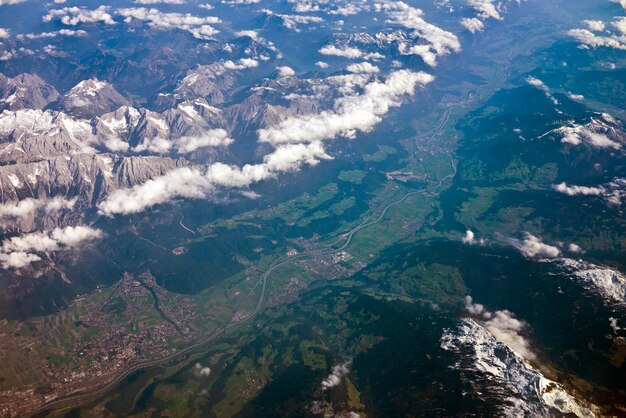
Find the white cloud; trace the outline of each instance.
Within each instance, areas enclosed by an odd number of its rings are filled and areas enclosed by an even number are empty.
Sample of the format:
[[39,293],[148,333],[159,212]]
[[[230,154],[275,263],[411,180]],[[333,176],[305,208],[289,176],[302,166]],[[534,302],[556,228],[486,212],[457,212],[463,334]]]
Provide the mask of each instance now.
[[314,64],[318,67],[322,69],[325,69],[329,67],[328,63],[322,61],[318,61]]
[[575,101],[582,101],[586,98],[582,95],[576,94],[569,92],[568,94],[568,98]]
[[116,12],[125,18],[125,22],[129,22],[135,19],[148,22],[149,26],[156,29],[172,29],[176,28],[190,32],[195,37],[199,39],[209,39],[220,31],[209,25],[213,24],[222,23],[220,19],[212,16],[204,17],[195,16],[189,13],[165,13],[153,8],[149,9],[140,7],[138,8],[126,8],[120,9]]
[[614,178],[613,180],[603,185],[589,187],[589,186],[568,185],[564,182],[553,186],[554,190],[572,196],[582,195],[585,196],[602,196],[608,204],[612,206],[621,206],[625,198],[626,200],[626,179],[620,178]]
[[[147,151],[148,152],[160,154],[164,154],[169,152],[173,144],[167,139],[160,136],[145,138],[141,143],[131,149],[134,152],[139,153]],[[110,139],[104,144],[112,151],[116,149],[123,150],[128,147],[123,146],[124,142],[120,140],[112,140]]]
[[532,351],[530,343],[521,333],[527,326],[525,322],[515,318],[511,312],[507,310],[500,310],[493,312],[489,311],[481,304],[477,304],[473,302],[472,297],[468,296],[465,299],[466,309],[470,314],[478,319],[482,324],[494,337],[498,341],[505,344],[517,354],[527,360],[535,360],[536,354]]
[[[461,357],[454,367],[463,374],[467,371],[471,372],[472,380],[477,385],[474,389],[488,397],[493,396],[498,399],[498,416],[515,417],[560,415],[583,417],[593,417],[598,415],[599,408],[589,402],[569,394],[565,387],[554,381],[546,378],[541,372],[532,366],[522,354],[532,359],[535,355],[527,342],[519,332],[519,325],[509,320],[510,312],[505,311],[503,321],[504,329],[493,329],[498,323],[491,323],[491,330],[487,329],[484,318],[464,318],[459,321],[459,326],[454,330],[445,330],[441,340],[441,347],[446,350],[451,350]],[[522,331],[526,325],[520,320]]]
[[[561,137],[561,142],[573,145],[579,145],[583,142],[593,147],[604,149],[612,148],[613,149],[621,149],[621,144],[612,140],[605,134],[601,132],[594,132],[589,127],[577,124],[572,122],[570,126],[563,126],[547,133],[558,133]],[[593,125],[593,120],[590,124]]]
[[72,209],[76,203],[76,199],[68,200],[62,197],[58,196],[51,199],[41,199],[27,198],[19,201],[9,202],[0,205],[0,217],[26,218],[33,215],[40,209],[47,213],[58,211],[64,209]]
[[278,74],[282,77],[293,76],[295,75],[295,71],[290,67],[286,66],[282,66],[277,68]]
[[6,39],[10,37],[10,33],[9,29],[4,28],[0,28],[0,39]]
[[318,51],[323,55],[336,56],[348,58],[353,59],[360,58],[365,54],[357,48],[353,47],[346,46],[338,47],[334,45],[328,45],[323,47]]
[[232,70],[241,70],[247,68],[251,68],[258,67],[259,63],[257,60],[250,58],[241,58],[236,63],[230,60],[224,61],[223,66],[225,69]]
[[264,9],[263,12],[270,16],[275,16],[281,19],[283,26],[294,31],[299,32],[298,25],[303,24],[305,25],[313,23],[320,23],[325,22],[323,18],[317,16],[303,15],[298,15],[278,14],[268,9]]
[[134,2],[137,4],[145,5],[162,4],[172,4],[177,5],[184,4],[187,2],[184,0],[135,0]]
[[211,369],[208,367],[203,367],[200,363],[196,363],[194,366],[194,368],[198,376],[203,377],[208,377],[211,373]]
[[[275,147],[274,151],[265,156],[262,163],[248,164],[241,167],[216,162],[203,169],[197,168],[180,168],[131,188],[114,192],[98,205],[101,213],[107,215],[137,213],[149,207],[179,198],[207,198],[219,188],[247,188],[255,183],[275,177],[281,173],[298,170],[304,165],[316,165],[320,160],[332,158],[326,154],[322,141],[340,135],[351,137],[358,131],[369,131],[392,106],[399,106],[403,96],[413,94],[416,87],[431,82],[435,77],[426,73],[400,70],[390,74],[384,81],[366,82],[371,75],[350,74],[328,79],[329,85],[341,81],[340,92],[347,82],[351,87],[345,89],[349,94],[336,100],[333,109],[316,114],[291,117],[272,127],[258,131],[260,142],[269,142]],[[224,133],[214,144],[227,145]],[[358,86],[360,93],[352,91]]]
[[260,0],[221,0],[222,5],[223,4],[232,5],[245,5],[256,4],[260,3]]
[[463,19],[462,19],[461,23],[466,29],[472,33],[474,33],[479,32],[484,30],[484,24],[480,19],[476,18],[465,18]]
[[599,32],[605,30],[605,23],[601,21],[597,20],[583,20],[583,22],[582,23],[586,25],[588,29],[595,32]]
[[422,17],[424,12],[420,9],[414,8],[401,1],[394,2],[388,1],[383,3],[382,7],[391,18],[388,22],[394,24],[400,25],[414,31],[413,36],[417,36],[426,41],[426,44],[412,46],[408,50],[400,52],[421,56],[425,63],[431,66],[435,66],[437,57],[460,51],[461,45],[457,37],[453,34],[427,22]]
[[578,245],[574,243],[570,243],[568,246],[568,251],[578,254],[584,253],[584,250]]
[[545,96],[550,99],[553,103],[554,105],[558,105],[559,103],[552,95],[548,86],[541,80],[533,76],[529,76],[526,78],[526,82],[530,85],[535,87],[540,90],[544,92]]
[[340,6],[333,10],[329,10],[328,13],[332,15],[350,16],[358,14],[362,11],[367,10],[366,6],[359,5],[352,3],[348,3],[344,6]]
[[109,12],[111,7],[102,5],[94,10],[90,10],[80,7],[67,7],[60,9],[54,9],[49,11],[42,19],[46,22],[59,18],[63,24],[75,26],[81,23],[91,23],[102,22],[108,25],[113,25],[116,23]]
[[354,73],[361,73],[372,74],[379,73],[380,69],[376,66],[373,65],[368,62],[361,62],[363,63],[358,63],[352,64],[346,67],[347,71]]
[[595,48],[604,47],[622,50],[626,50],[626,17],[616,17],[614,21],[609,24],[619,32],[615,33],[607,29],[607,23],[596,20],[583,20],[582,22],[587,28],[573,29],[567,32],[569,35],[578,40],[581,44],[580,48]]
[[602,195],[606,190],[602,187],[597,187],[579,186],[573,185],[569,186],[564,182],[558,184],[553,186],[554,190],[566,194],[570,196],[581,195],[589,196],[590,195],[596,195],[594,196]]
[[473,244],[475,239],[475,235],[473,231],[469,230],[467,230],[465,235],[462,239],[462,242],[466,244]]
[[126,214],[139,212],[157,204],[163,203],[179,197],[194,198],[205,198],[208,185],[206,178],[196,169],[184,167],[173,170],[162,176],[152,179],[128,189],[117,190],[97,206],[103,214],[110,215],[120,213]]
[[19,251],[15,251],[17,252],[5,253],[0,252],[0,263],[4,269],[19,269],[31,264],[33,262],[41,260],[41,258],[35,254]]
[[4,269],[16,269],[24,267],[33,262],[42,259],[36,253],[48,253],[77,247],[86,241],[94,240],[103,236],[100,230],[85,226],[69,226],[64,228],[57,228],[48,232],[36,232],[25,234],[7,239],[3,241],[0,247],[0,262]]
[[98,206],[101,213],[108,216],[141,212],[147,208],[179,198],[192,198],[199,199],[208,197],[217,187],[234,188],[245,188],[255,183],[274,177],[279,173],[298,170],[303,164],[314,165],[321,159],[331,158],[325,153],[323,146],[319,141],[308,144],[290,144],[278,147],[271,153],[265,156],[262,164],[248,164],[241,167],[227,165],[219,162],[209,165],[204,173],[197,169],[187,167],[176,169],[164,175],[128,189],[119,190],[109,195],[105,201],[101,202]]
[[366,132],[370,130],[381,120],[381,116],[387,113],[392,106],[399,106],[401,97],[405,95],[413,95],[416,87],[425,85],[435,80],[432,75],[422,72],[413,72],[406,70],[399,70],[390,74],[384,82],[377,81],[367,84],[364,88],[362,93],[343,97],[337,100],[332,111],[323,111],[318,114],[297,116],[285,119],[276,126],[259,130],[259,141],[275,144],[305,142],[309,142],[335,138],[337,135],[353,136],[356,131]]
[[613,27],[619,31],[622,37],[622,41],[624,39],[623,36],[626,35],[626,17],[617,17],[612,24]]
[[333,366],[331,372],[322,382],[322,386],[323,390],[338,386],[341,382],[342,378],[347,375],[350,371],[351,362],[349,361]]
[[509,239],[510,244],[519,250],[525,257],[532,258],[536,257],[545,258],[555,258],[561,256],[561,251],[557,247],[543,243],[540,238],[528,233],[526,233],[524,240]]
[[59,36],[83,36],[87,34],[87,32],[83,30],[61,29],[61,30],[50,32],[35,33],[19,34],[15,37],[20,40],[25,39],[30,39],[53,38]]
[[495,0],[468,0],[467,2],[469,6],[473,8],[481,19],[484,20],[491,18],[498,20],[502,19],[499,9],[498,5],[494,4]]
[[201,135],[191,136],[186,136],[178,138],[174,141],[178,153],[189,153],[201,148],[210,147],[225,147],[233,143],[233,139],[229,137],[227,132],[223,129],[213,129],[202,133]]
[[7,5],[14,5],[22,3],[23,3],[27,0],[0,0],[0,6]]
[[235,32],[235,35],[239,37],[241,37],[246,36],[251,38],[252,39],[257,40],[259,37],[259,35],[257,31],[253,30],[243,30],[241,31]]

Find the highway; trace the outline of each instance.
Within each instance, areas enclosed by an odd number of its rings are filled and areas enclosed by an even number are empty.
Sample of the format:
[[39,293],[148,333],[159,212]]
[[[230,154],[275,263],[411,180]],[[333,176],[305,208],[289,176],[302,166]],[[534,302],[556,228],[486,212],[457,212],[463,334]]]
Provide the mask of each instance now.
[[[41,414],[47,411],[71,408],[98,398],[118,385],[129,376],[139,370],[165,364],[181,358],[225,336],[228,332],[249,322],[258,315],[265,303],[270,276],[274,271],[284,265],[296,260],[323,255],[328,255],[340,252],[349,247],[356,233],[364,229],[379,223],[384,219],[389,209],[405,201],[412,196],[429,192],[438,189],[446,180],[450,179],[456,175],[456,166],[451,155],[449,154],[450,162],[453,172],[442,178],[434,185],[407,193],[402,197],[386,205],[374,220],[366,220],[349,231],[341,235],[339,239],[329,246],[330,248],[345,239],[344,243],[339,248],[317,249],[286,257],[275,260],[263,274],[255,287],[260,283],[261,287],[260,297],[253,312],[248,316],[238,321],[235,321],[217,329],[213,333],[181,350],[159,359],[139,363],[129,368],[106,385],[95,390],[57,399],[47,404],[25,416],[31,417]],[[450,117],[448,112],[443,123],[437,128],[436,133],[441,130]]]

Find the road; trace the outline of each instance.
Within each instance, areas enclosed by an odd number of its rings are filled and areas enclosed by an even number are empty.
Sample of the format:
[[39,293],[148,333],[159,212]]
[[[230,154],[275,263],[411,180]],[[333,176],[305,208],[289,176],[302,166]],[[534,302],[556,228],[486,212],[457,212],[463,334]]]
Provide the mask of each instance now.
[[[262,309],[266,299],[268,285],[271,274],[277,269],[284,265],[297,260],[316,256],[333,254],[345,250],[351,243],[355,234],[364,229],[379,223],[384,219],[389,209],[405,201],[412,196],[429,192],[438,189],[447,180],[456,175],[456,167],[452,157],[449,153],[450,162],[453,172],[442,178],[434,185],[407,193],[402,197],[386,205],[375,219],[370,221],[366,220],[341,236],[338,240],[328,246],[331,247],[345,240],[339,248],[321,249],[313,250],[275,260],[264,273],[257,284],[261,285],[260,297],[253,312],[248,316],[219,328],[205,338],[163,358],[137,364],[129,368],[106,385],[95,390],[58,399],[50,402],[26,416],[30,417],[38,415],[51,410],[57,410],[75,407],[80,404],[98,398],[118,385],[130,375],[140,370],[168,363],[192,353],[197,349],[205,346],[224,336],[230,331],[247,323],[257,316]],[[435,131],[440,131],[450,118],[448,112],[443,123]]]

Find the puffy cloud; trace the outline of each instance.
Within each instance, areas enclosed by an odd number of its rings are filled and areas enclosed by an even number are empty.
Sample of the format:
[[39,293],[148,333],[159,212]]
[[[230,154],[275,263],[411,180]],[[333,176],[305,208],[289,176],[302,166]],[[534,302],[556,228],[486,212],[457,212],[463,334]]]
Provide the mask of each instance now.
[[41,258],[35,254],[18,251],[19,252],[3,253],[0,252],[0,263],[4,269],[19,269],[31,264],[32,263],[41,260]]
[[570,243],[567,248],[568,248],[568,251],[578,254],[584,253],[584,250],[578,245],[574,243]]
[[282,77],[293,76],[295,75],[295,71],[290,67],[286,66],[282,66],[277,68],[278,74]]
[[76,199],[68,200],[62,197],[58,196],[51,199],[40,199],[28,198],[18,201],[5,203],[0,205],[0,217],[26,218],[27,217],[35,214],[38,210],[43,209],[46,214],[64,209],[72,209],[76,203]]
[[622,50],[626,50],[626,17],[618,17],[609,25],[616,29],[618,33],[613,32],[607,28],[607,23],[596,20],[583,20],[582,22],[587,28],[572,29],[567,33],[580,42],[582,48],[595,48],[604,47]]
[[102,5],[94,10],[90,10],[80,7],[67,7],[60,9],[54,9],[49,11],[43,18],[46,23],[55,19],[60,19],[63,24],[75,26],[81,23],[91,23],[102,22],[108,25],[112,25],[116,24],[111,14],[109,12],[111,7]]
[[330,10],[328,12],[329,14],[334,15],[348,16],[355,15],[362,11],[367,10],[366,6],[359,5],[352,3],[347,3],[346,5],[337,7],[336,9]]
[[22,47],[19,47],[21,48],[3,51],[0,55],[0,61],[7,61],[17,57],[21,55],[33,55],[34,51],[30,49]]
[[529,76],[526,78],[526,82],[530,85],[535,87],[543,92],[546,96],[548,98],[553,102],[553,104],[557,105],[559,104],[557,100],[552,95],[549,88],[548,87],[543,81],[533,76]]
[[0,262],[4,269],[21,268],[33,262],[42,259],[36,253],[46,253],[69,249],[79,246],[84,242],[102,237],[102,231],[85,226],[69,226],[64,228],[55,228],[54,230],[46,232],[35,232],[13,237],[3,241],[0,247]]
[[260,3],[260,0],[222,0],[221,2],[222,4],[235,5],[245,5],[256,4]]
[[257,60],[250,58],[240,58],[236,63],[230,60],[224,61],[223,66],[225,69],[232,70],[241,70],[247,68],[251,68],[258,67],[259,63]]
[[208,39],[220,32],[209,25],[222,22],[219,18],[211,16],[205,17],[201,17],[195,16],[189,13],[165,13],[153,8],[149,9],[140,7],[138,8],[126,8],[120,9],[116,12],[125,18],[125,22],[129,22],[135,19],[148,22],[149,27],[160,29],[172,29],[176,28],[190,32],[195,37],[201,39]]
[[352,136],[357,131],[366,132],[370,130],[381,120],[381,116],[387,113],[392,106],[399,106],[401,97],[405,95],[413,95],[417,85],[425,85],[435,80],[432,75],[422,72],[413,72],[406,70],[399,70],[390,74],[384,82],[375,81],[366,85],[362,93],[343,97],[335,101],[334,111],[323,111],[318,114],[298,116],[285,119],[276,126],[259,130],[259,141],[275,144],[286,143],[309,142],[335,138],[337,135]]
[[316,16],[298,15],[278,14],[268,9],[264,9],[263,12],[270,16],[275,16],[281,19],[284,27],[299,32],[300,30],[298,27],[299,24],[303,24],[320,23],[325,22],[323,18]]
[[174,4],[176,5],[185,4],[186,0],[135,0],[134,2],[137,4],[145,5],[160,4]]
[[59,245],[70,247],[74,247],[85,241],[102,237],[102,232],[99,230],[84,226],[69,226],[64,228],[55,228],[51,233],[52,239],[59,243]]
[[414,31],[413,36],[417,36],[426,41],[426,44],[412,46],[406,51],[400,52],[421,56],[425,63],[431,66],[435,66],[437,57],[460,51],[461,45],[457,37],[453,34],[425,21],[422,17],[424,12],[420,9],[414,8],[401,1],[394,2],[388,1],[383,3],[382,7],[390,17],[389,23],[396,24],[405,27]]
[[367,73],[372,74],[379,73],[380,69],[376,66],[373,65],[368,62],[363,62],[361,63],[357,63],[349,65],[346,69],[350,72],[355,73]]
[[554,190],[566,194],[570,196],[581,195],[593,195],[597,196],[602,194],[606,191],[603,187],[599,187],[577,186],[575,185],[569,186],[564,182],[558,184],[553,186]]
[[[536,357],[528,343],[518,331],[519,325],[510,321],[511,312],[502,311],[504,317],[502,321],[505,329],[496,328],[496,323],[491,323],[491,330],[487,329],[484,318],[462,318],[455,330],[445,330],[441,340],[441,347],[446,350],[451,350],[460,356],[454,367],[462,373],[470,372],[476,391],[498,399],[498,416],[553,416],[557,410],[562,415],[584,417],[595,417],[599,409],[593,404],[572,395],[560,384],[547,378],[526,360]],[[525,323],[520,320],[522,331]]]
[[342,378],[347,375],[350,371],[351,361],[343,362],[332,367],[331,372],[322,382],[322,386],[323,390],[338,386],[341,382]]
[[23,3],[27,0],[0,0],[0,6],[7,5],[14,5],[22,3]]
[[470,245],[478,244],[479,245],[485,245],[486,241],[482,238],[477,240],[474,232],[470,230],[467,230],[465,234],[462,238],[462,242],[465,244]]
[[118,190],[111,194],[102,202],[98,206],[99,210],[106,215],[110,215],[120,213],[126,214],[139,212],[144,210],[149,207],[166,202],[178,197],[195,198],[204,198],[208,185],[207,179],[198,170],[185,167],[173,170],[162,176],[149,180],[142,184],[136,185],[129,189]]
[[113,193],[97,206],[103,215],[127,214],[141,212],[147,208],[179,198],[207,198],[217,187],[234,188],[246,188],[253,184],[273,177],[282,172],[294,171],[300,168],[303,164],[314,165],[318,163],[320,159],[329,159],[320,141],[309,144],[290,144],[276,148],[275,151],[265,156],[263,162],[259,164],[247,164],[242,167],[233,166],[221,163],[215,163],[208,166],[205,172],[192,168],[180,168],[131,188],[119,190]]
[[526,233],[524,240],[509,239],[510,244],[519,250],[525,257],[532,258],[536,257],[545,258],[555,258],[561,256],[561,251],[557,247],[543,243],[540,238],[528,233]]
[[6,39],[10,37],[10,33],[9,29],[4,28],[0,28],[0,39]]
[[329,45],[322,47],[319,51],[322,55],[326,55],[343,57],[353,59],[357,58],[361,58],[364,54],[362,51],[357,48],[348,46],[338,47],[334,45]]
[[536,354],[532,351],[530,343],[521,333],[527,326],[525,322],[515,318],[511,312],[507,310],[500,310],[493,312],[488,310],[481,304],[474,303],[471,296],[467,296],[465,299],[466,310],[480,322],[493,336],[498,341],[505,344],[517,354],[527,360],[532,360],[536,358]]
[[590,129],[589,127],[577,124],[572,122],[570,126],[563,126],[547,133],[555,133],[561,135],[561,142],[573,145],[579,145],[583,142],[593,147],[604,149],[612,148],[613,149],[619,149],[622,147],[620,143],[614,141],[605,134],[601,132],[596,132]]
[[484,24],[480,19],[476,18],[465,18],[461,20],[461,24],[469,31],[472,33],[480,32],[480,31],[484,30]]
[[[138,153],[147,151],[148,152],[160,154],[164,154],[169,152],[173,144],[167,139],[160,136],[155,137],[145,138],[142,143],[132,148],[132,151]],[[115,150],[116,148],[123,151],[125,147],[123,141],[115,139],[110,139],[105,142],[105,146],[111,150]]]
[[462,242],[466,244],[473,244],[475,241],[475,235],[473,231],[469,230],[467,230],[465,235],[462,239]]
[[618,49],[622,50],[626,50],[626,44],[616,37],[612,36],[605,36],[597,35],[590,31],[586,29],[573,29],[567,32],[569,35],[575,38],[582,44],[585,46],[593,48],[602,47],[606,47]]
[[576,94],[569,92],[568,94],[568,98],[575,101],[582,101],[586,98],[582,95]]
[[257,31],[253,30],[243,30],[235,33],[236,36],[241,37],[246,36],[251,38],[252,39],[257,40],[259,37],[259,35]]
[[603,185],[595,186],[588,186],[568,185],[563,182],[553,186],[554,190],[572,196],[576,196],[580,195],[585,196],[602,196],[609,205],[616,206],[621,206],[625,198],[626,200],[626,179],[620,178],[614,178],[613,180]]
[[485,20],[491,18],[498,20],[502,19],[498,5],[494,4],[496,0],[468,0],[468,5],[474,9],[482,20]]
[[211,373],[211,369],[208,367],[203,367],[200,363],[196,363],[194,366],[195,373],[200,377],[208,377]]
[[618,17],[612,24],[613,27],[618,30],[621,34],[624,40],[623,35],[626,35],[626,17]]
[[[298,170],[304,165],[316,165],[320,160],[332,158],[326,154],[322,140],[334,138],[339,134],[350,137],[358,131],[369,131],[391,107],[400,105],[402,96],[413,94],[417,85],[424,85],[434,80],[433,76],[422,72],[400,70],[391,74],[383,81],[378,80],[367,83],[359,80],[366,80],[372,76],[355,74],[340,76],[336,78],[353,86],[346,90],[350,94],[335,100],[334,109],[316,114],[287,118],[276,126],[258,131],[260,142],[269,142],[275,147],[274,151],[265,156],[262,163],[248,164],[241,167],[216,162],[203,169],[193,168],[180,168],[131,188],[114,192],[98,205],[100,212],[108,216],[140,212],[149,207],[179,198],[207,198],[219,188],[248,188],[253,184],[276,176],[281,173]],[[210,145],[227,145],[226,132]],[[357,87],[362,90],[359,94],[352,90]],[[335,83],[332,77],[328,83]]]
[[234,143],[233,139],[229,137],[227,132],[223,129],[213,129],[196,136],[186,136],[178,138],[175,141],[178,153],[190,153],[200,148],[211,147],[224,147]]
[[622,178],[615,178],[607,185],[610,191],[605,197],[607,201],[610,205],[621,206],[626,199],[626,179]]
[[595,32],[599,32],[605,30],[605,23],[601,21],[597,20],[583,20],[582,24],[585,24],[588,28],[590,30]]
[[87,32],[83,30],[61,29],[61,30],[50,32],[34,33],[20,34],[15,37],[20,40],[27,39],[33,40],[31,39],[53,38],[59,36],[83,36],[87,34]]
[[323,145],[319,142],[313,142],[309,144],[291,144],[280,146],[273,152],[264,157],[264,164],[270,172],[281,172],[294,171],[304,164],[311,165],[316,165],[319,159],[330,159],[331,157],[326,154]]
[[322,61],[318,61],[314,64],[318,67],[322,69],[325,69],[329,67],[328,63]]

